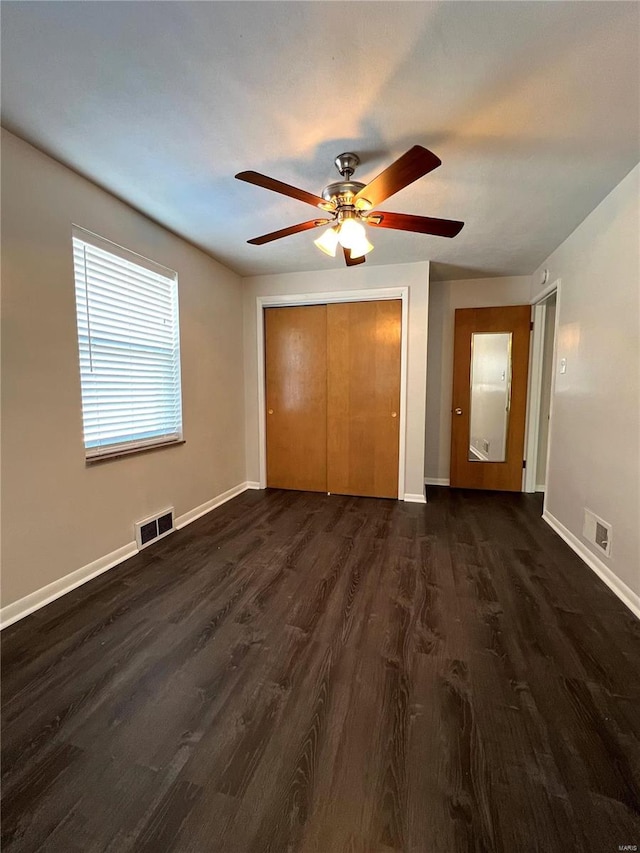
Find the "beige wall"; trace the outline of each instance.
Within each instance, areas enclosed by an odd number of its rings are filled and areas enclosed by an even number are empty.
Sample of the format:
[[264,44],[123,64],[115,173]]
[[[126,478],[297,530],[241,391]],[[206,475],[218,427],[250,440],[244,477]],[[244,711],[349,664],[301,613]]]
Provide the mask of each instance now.
[[[549,282],[562,279],[556,314],[557,330],[556,374],[549,442],[550,463],[546,488],[546,510],[586,549],[601,558],[610,571],[634,593],[640,595],[640,207],[640,165],[633,170],[540,267],[550,269]],[[581,536],[585,507],[613,525],[611,558],[606,558]],[[567,358],[566,374],[559,374],[558,365],[561,358]],[[539,288],[533,285],[532,298],[538,297]],[[531,282],[541,280],[537,273]]]
[[432,281],[430,288],[427,387],[426,418],[425,478],[445,483],[449,482],[450,462],[451,403],[452,397],[454,313],[457,308],[485,307],[500,305],[528,304],[530,299],[530,277],[523,276],[485,279],[450,281]]
[[429,262],[410,264],[348,268],[342,267],[321,271],[251,277],[244,279],[244,325],[246,436],[247,480],[259,482],[260,477],[259,450],[256,298],[260,296],[303,294],[398,287],[409,287],[409,327],[408,342],[405,495],[423,495],[427,327],[428,315]]
[[[3,604],[8,604],[133,541],[133,522],[171,504],[182,515],[244,480],[242,333],[241,281],[235,274],[82,178],[10,134],[2,132],[2,528]],[[87,467],[84,460],[70,224],[82,226],[179,272],[184,431],[187,444]]]

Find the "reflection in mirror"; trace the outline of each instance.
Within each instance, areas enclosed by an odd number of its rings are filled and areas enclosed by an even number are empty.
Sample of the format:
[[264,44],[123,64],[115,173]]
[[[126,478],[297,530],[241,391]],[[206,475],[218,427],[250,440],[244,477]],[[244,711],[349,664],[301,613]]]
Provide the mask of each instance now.
[[512,333],[472,333],[470,384],[470,412],[469,461],[490,462],[505,462],[511,390],[511,351]]

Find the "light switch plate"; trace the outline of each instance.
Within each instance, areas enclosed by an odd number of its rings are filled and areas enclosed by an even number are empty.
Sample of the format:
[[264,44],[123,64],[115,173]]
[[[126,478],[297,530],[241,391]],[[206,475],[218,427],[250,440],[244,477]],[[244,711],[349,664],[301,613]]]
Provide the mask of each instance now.
[[561,358],[560,361],[560,371],[561,375],[566,373],[567,363],[567,359],[565,358]]

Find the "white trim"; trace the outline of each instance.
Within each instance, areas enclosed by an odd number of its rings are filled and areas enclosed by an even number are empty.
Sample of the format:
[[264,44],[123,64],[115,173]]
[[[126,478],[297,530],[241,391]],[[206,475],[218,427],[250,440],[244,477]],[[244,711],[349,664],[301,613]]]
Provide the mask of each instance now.
[[535,492],[535,483],[537,471],[537,453],[539,438],[539,428],[542,388],[542,370],[544,351],[544,335],[545,329],[546,305],[532,305],[533,321],[533,331],[531,337],[531,345],[529,369],[529,378],[525,450],[525,457],[527,464],[524,473],[524,481],[523,492]]
[[554,291],[558,289],[561,281],[561,279],[556,279],[547,285],[543,290],[536,294],[535,298],[531,300],[530,304],[536,305],[545,301]]
[[450,486],[450,478],[439,478],[425,477],[424,480],[425,485],[444,486]]
[[311,305],[363,301],[374,301],[399,299],[408,293],[408,286],[388,288],[372,288],[346,291],[334,291],[284,295],[269,295],[256,297],[257,302],[264,307],[270,307],[300,305]]
[[640,596],[629,587],[605,564],[594,554],[567,528],[545,509],[542,518],[598,576],[631,611],[640,619]]
[[4,607],[0,611],[0,628],[4,628],[19,620],[110,569],[138,553],[136,542],[131,542],[51,583]]
[[[551,389],[550,393],[549,416],[547,431],[547,456],[545,466],[545,490],[543,500],[543,513],[547,508],[547,491],[549,487],[550,465],[551,452],[553,437],[553,422],[555,403],[556,369],[558,346],[558,331],[560,324],[561,298],[562,290],[560,277],[552,283],[549,290],[549,294],[545,294],[544,299],[555,289],[556,293],[556,300],[552,354]],[[537,467],[537,447],[536,449],[536,469]]]
[[181,529],[192,522],[242,493],[251,487],[246,481],[222,493],[216,497],[187,512],[175,519],[175,525],[176,529]]
[[536,484],[535,487],[535,492],[540,493],[544,493],[546,490],[546,486],[542,484]]
[[426,504],[427,502],[426,498],[424,494],[417,494],[405,493],[403,497],[403,501],[410,503]]
[[266,488],[266,478],[265,365],[264,336],[264,325],[263,312],[266,307],[325,304],[361,301],[401,300],[401,356],[399,434],[398,489],[398,496],[403,495],[405,483],[406,451],[407,370],[408,366],[408,310],[409,288],[405,286],[392,288],[376,288],[347,291],[336,291],[301,294],[262,296],[256,297],[258,395],[259,463],[260,480],[258,488]]
[[257,344],[258,395],[258,426],[259,436],[258,440],[259,462],[259,484],[261,489],[266,488],[267,482],[266,453],[266,393],[265,362],[264,317],[265,297],[256,297]]
[[546,310],[545,302],[555,291],[556,297],[552,363],[549,418],[547,431],[547,458],[545,462],[545,487],[548,483],[556,375],[556,358],[561,296],[561,281],[559,277],[546,287],[532,302],[534,325],[530,358],[530,371],[527,404],[527,425],[525,447],[526,468],[523,474],[523,491],[528,492],[539,491],[536,482],[538,463],[539,422],[542,387],[542,364],[544,352],[544,333]]
[[[398,496],[403,495],[405,486],[406,452],[407,407],[408,385],[408,369],[409,307],[409,287],[403,287],[395,289],[400,292],[401,306],[401,350],[400,383],[399,437],[398,472]],[[429,304],[428,291],[427,291],[427,313]],[[405,494],[404,501],[408,500]]]
[[[140,552],[135,542],[131,542],[53,582],[0,609],[0,630],[27,616]],[[257,483],[245,482],[228,490],[212,500],[205,503],[174,520],[175,528],[179,529],[247,490],[257,488]]]
[[262,488],[259,482],[255,481],[246,481],[245,485],[247,490],[259,490]]

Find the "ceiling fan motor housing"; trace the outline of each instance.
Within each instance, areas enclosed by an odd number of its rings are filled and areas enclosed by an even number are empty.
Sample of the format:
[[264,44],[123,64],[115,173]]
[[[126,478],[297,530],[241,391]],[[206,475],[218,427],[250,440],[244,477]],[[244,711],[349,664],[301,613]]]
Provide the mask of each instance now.
[[353,198],[359,191],[365,187],[365,184],[354,181],[340,181],[329,184],[322,191],[322,197],[330,202],[335,202],[336,208],[348,205],[352,205]]
[[359,156],[351,152],[346,152],[337,156],[334,162],[339,172],[345,180],[332,183],[325,187],[322,192],[322,196],[337,213],[339,219],[350,215],[355,209],[353,199],[366,185],[350,179],[360,162]]

